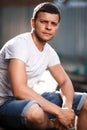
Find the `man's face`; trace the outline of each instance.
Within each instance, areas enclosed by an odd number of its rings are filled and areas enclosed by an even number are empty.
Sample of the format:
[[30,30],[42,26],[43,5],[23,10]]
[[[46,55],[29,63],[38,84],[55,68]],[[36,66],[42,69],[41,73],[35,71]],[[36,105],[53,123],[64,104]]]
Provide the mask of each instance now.
[[53,14],[45,12],[40,12],[38,15],[37,19],[33,21],[33,25],[34,31],[35,34],[39,41],[40,39],[43,43],[44,42],[48,41],[54,37],[56,32],[58,28],[58,24],[59,18],[58,14]]

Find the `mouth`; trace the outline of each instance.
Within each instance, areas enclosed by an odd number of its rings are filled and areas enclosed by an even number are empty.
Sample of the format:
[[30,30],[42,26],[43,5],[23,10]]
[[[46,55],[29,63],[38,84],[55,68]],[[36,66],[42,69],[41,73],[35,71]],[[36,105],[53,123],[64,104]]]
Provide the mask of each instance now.
[[47,36],[52,36],[52,34],[50,33],[44,32],[43,34]]

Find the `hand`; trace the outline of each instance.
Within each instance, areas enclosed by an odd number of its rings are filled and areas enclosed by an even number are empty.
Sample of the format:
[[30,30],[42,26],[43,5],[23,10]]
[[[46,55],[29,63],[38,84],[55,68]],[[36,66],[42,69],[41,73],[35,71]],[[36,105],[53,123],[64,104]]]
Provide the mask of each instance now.
[[72,125],[74,121],[75,115],[73,110],[68,108],[61,108],[60,113],[59,113],[57,118],[62,125],[67,128],[67,130],[72,127]]
[[58,120],[57,118],[55,119],[50,120],[53,122],[54,126],[53,128],[55,128],[59,130],[64,130],[65,128]]

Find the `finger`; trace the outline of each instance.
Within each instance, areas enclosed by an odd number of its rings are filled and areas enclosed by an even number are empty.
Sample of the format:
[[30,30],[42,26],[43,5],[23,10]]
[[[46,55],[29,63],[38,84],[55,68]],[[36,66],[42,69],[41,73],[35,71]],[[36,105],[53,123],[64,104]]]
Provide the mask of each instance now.
[[65,130],[65,127],[64,126],[60,126],[58,130]]
[[60,123],[60,125],[59,130],[66,130],[66,127]]
[[66,130],[70,130],[70,129],[75,127],[73,126],[75,125],[72,124],[68,125]]

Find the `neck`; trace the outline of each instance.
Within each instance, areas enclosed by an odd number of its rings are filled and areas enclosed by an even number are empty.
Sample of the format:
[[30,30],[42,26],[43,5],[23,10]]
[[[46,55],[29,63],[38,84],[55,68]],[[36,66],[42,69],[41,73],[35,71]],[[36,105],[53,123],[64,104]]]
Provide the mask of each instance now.
[[39,51],[43,51],[45,44],[45,42],[44,42],[39,39],[38,38],[34,32],[31,33],[34,43],[38,49]]

